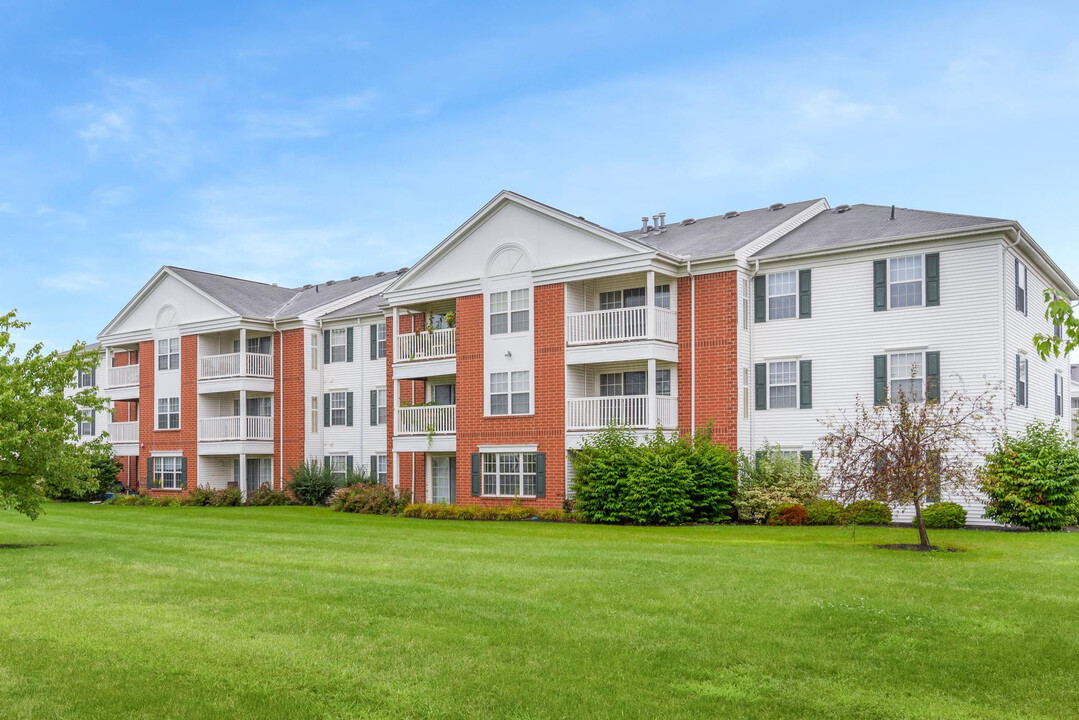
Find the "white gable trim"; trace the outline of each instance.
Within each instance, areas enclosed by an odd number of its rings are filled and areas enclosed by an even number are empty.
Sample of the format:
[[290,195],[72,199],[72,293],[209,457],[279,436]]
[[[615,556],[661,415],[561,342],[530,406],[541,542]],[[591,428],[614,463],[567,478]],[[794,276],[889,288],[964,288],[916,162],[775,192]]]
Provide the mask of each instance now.
[[795,229],[822,212],[831,208],[826,198],[822,198],[818,201],[793,217],[764,234],[737,249],[734,254],[740,259],[747,258]]
[[239,313],[185,279],[166,266],[162,266],[154,275],[121,310],[98,335],[99,339],[111,334],[113,330],[127,318],[130,314],[160,283],[167,276],[173,278],[190,289],[206,298],[227,313],[239,317]]

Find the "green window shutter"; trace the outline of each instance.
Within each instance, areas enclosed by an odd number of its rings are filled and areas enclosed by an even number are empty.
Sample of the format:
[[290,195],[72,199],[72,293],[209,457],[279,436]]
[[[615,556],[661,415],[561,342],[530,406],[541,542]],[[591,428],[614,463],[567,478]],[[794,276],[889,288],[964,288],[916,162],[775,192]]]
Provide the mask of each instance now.
[[926,398],[927,402],[934,403],[940,401],[940,354],[937,350],[932,352],[926,352]]
[[96,436],[96,411],[90,411],[91,419],[91,436]]
[[887,269],[886,260],[877,260],[873,262],[873,273],[874,291],[873,295],[874,303],[874,311],[887,311]]
[[799,407],[802,409],[812,409],[812,360],[803,360],[799,362]]
[[331,464],[330,461],[330,457],[331,456],[328,455],[324,456],[323,467],[325,468],[329,468]]
[[803,461],[809,464],[813,463],[813,450],[801,450],[801,457]]
[[480,453],[471,453],[471,493],[473,497],[479,497],[481,494],[481,470],[482,458]]
[[546,453],[539,451],[536,455],[536,477],[535,481],[536,487],[536,498],[544,498],[546,495]]
[[330,427],[330,393],[323,394],[323,427]]
[[369,421],[371,426],[374,426],[378,424],[378,407],[377,409],[378,394],[378,390],[371,390],[369,394],[370,400],[370,406]]
[[1015,309],[1025,313],[1024,304],[1021,298],[1021,293],[1019,280],[1020,270],[1020,265],[1019,260],[1015,257],[1014,262],[1013,285],[1015,301]]
[[146,489],[148,490],[153,487],[153,471],[154,461],[153,457],[148,457],[146,465],[147,466],[147,470]]
[[330,364],[330,331],[326,329],[323,333],[324,364]]
[[377,359],[377,324],[372,324],[369,330],[370,340],[369,359],[373,360]]
[[456,474],[456,456],[451,456],[449,463],[449,500],[450,504],[456,504],[457,499]]
[[180,483],[181,489],[186,490],[188,481],[187,466],[188,465],[186,457],[180,457]]
[[939,264],[940,258],[939,253],[933,253],[925,255],[926,280],[926,306],[940,306],[940,279]]
[[349,474],[353,471],[354,467],[353,463],[354,461],[352,455],[346,455],[346,470]]
[[354,344],[354,328],[350,326],[347,328],[346,335],[346,362],[353,362],[354,358],[353,346]]
[[370,455],[369,468],[370,480],[378,482],[378,470],[377,455]]
[[1016,399],[1015,401],[1017,406],[1023,406],[1025,398],[1021,385],[1021,378],[1022,360],[1021,355],[1017,354],[1016,359],[1015,385],[1016,391]]
[[766,321],[767,310],[766,305],[766,276],[761,275],[754,278],[754,306],[755,322],[759,323]]
[[346,395],[346,426],[350,427],[353,426],[353,393],[349,391]]
[[887,355],[876,355],[874,358],[874,405],[881,405],[885,403],[887,399],[888,382],[887,377]]
[[755,377],[755,410],[767,410],[767,363],[758,363],[754,365]]
[[799,270],[799,318],[811,318],[811,269]]

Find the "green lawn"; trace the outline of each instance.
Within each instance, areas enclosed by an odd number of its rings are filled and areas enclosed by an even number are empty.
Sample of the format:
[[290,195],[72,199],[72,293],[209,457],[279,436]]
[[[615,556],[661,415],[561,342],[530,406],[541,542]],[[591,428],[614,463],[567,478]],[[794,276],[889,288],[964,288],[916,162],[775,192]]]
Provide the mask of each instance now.
[[0,549],[0,718],[467,717],[1076,717],[1079,713],[1079,536],[938,530],[931,537],[964,552],[922,554],[876,550],[873,543],[917,541],[914,530],[860,529],[856,537],[834,528],[693,527],[664,529],[519,523],[444,522],[346,515],[310,508],[154,508],[52,505],[38,522],[0,512],[0,543],[39,545]]

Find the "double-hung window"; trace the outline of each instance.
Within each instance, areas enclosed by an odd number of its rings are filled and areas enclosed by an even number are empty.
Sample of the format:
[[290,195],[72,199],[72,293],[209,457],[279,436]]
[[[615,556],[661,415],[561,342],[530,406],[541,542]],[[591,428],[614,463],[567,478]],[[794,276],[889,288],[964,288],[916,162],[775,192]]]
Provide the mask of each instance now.
[[898,401],[901,395],[909,401],[916,402],[922,402],[924,398],[925,378],[923,356],[922,352],[908,352],[904,353],[894,353],[889,356],[889,396],[892,401]]
[[158,370],[177,370],[180,366],[180,338],[170,338],[158,340],[157,344]]
[[173,398],[159,398],[157,401],[157,430],[167,430],[178,429],[180,426],[180,398],[175,397]]
[[1064,377],[1062,373],[1058,372],[1054,376],[1054,388],[1055,414],[1059,417],[1064,416]]
[[742,326],[744,330],[748,330],[749,326],[751,309],[751,300],[750,283],[748,279],[743,279],[742,284]]
[[495,372],[490,375],[490,415],[525,414],[530,413],[530,371]]
[[528,288],[491,293],[489,297],[489,327],[491,335],[529,331],[530,325],[530,292]]
[[312,396],[310,400],[310,431],[313,433],[317,433],[319,429],[319,402],[317,396]]
[[329,456],[329,462],[331,475],[338,480],[344,480],[347,469],[347,455],[343,454],[334,454]]
[[660,396],[672,396],[671,370],[669,369],[656,369],[655,374],[656,394]]
[[376,425],[385,425],[387,421],[387,391],[384,387],[375,391],[374,395],[376,404],[375,409]]
[[788,272],[772,273],[767,276],[767,285],[768,319],[773,320],[797,317],[797,271]]
[[1016,310],[1025,314],[1027,313],[1028,296],[1027,292],[1028,288],[1028,274],[1026,266],[1017,259],[1014,259],[1014,266],[1015,304]]
[[319,335],[313,332],[310,336],[310,347],[309,351],[310,357],[310,370],[318,370],[319,354]]
[[387,455],[383,454],[374,455],[374,466],[371,468],[372,474],[377,482],[384,483],[386,482],[388,477],[387,466]]
[[386,327],[385,323],[380,322],[375,325],[376,330],[374,331],[375,341],[375,358],[386,358]]
[[889,303],[891,308],[918,306],[923,305],[923,283],[924,279],[922,254],[889,259]]
[[347,361],[347,328],[340,328],[329,330],[330,344],[330,362],[334,363]]
[[482,457],[483,472],[482,477],[482,494],[486,496],[507,497],[528,497],[536,495],[536,453],[484,453]]
[[658,307],[669,309],[671,308],[671,293],[670,284],[661,284],[654,287],[654,298],[655,306]]
[[796,408],[798,404],[798,363],[795,359],[787,361],[768,362],[768,407],[772,409],[789,408]]
[[153,457],[153,487],[168,490],[182,489],[182,458],[177,456]]
[[78,373],[78,389],[92,387],[94,384],[94,372],[85,372],[80,370]]
[[1020,354],[1017,358],[1016,406],[1029,407],[1029,366],[1028,359]]
[[[79,435],[84,437],[87,436],[92,436],[94,433],[94,424],[92,420],[81,420],[79,423]],[[92,416],[94,411],[90,410],[85,411]]]
[[328,392],[330,404],[330,426],[345,426],[347,423],[347,392],[342,391]]

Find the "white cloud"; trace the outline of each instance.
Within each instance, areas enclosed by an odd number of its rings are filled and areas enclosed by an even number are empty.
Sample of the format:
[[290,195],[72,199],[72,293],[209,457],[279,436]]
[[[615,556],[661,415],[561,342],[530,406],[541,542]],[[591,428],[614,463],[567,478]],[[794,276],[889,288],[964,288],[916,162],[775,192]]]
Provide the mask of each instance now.
[[46,286],[68,292],[84,292],[106,286],[104,281],[100,276],[87,272],[73,271],[45,278],[43,282]]

